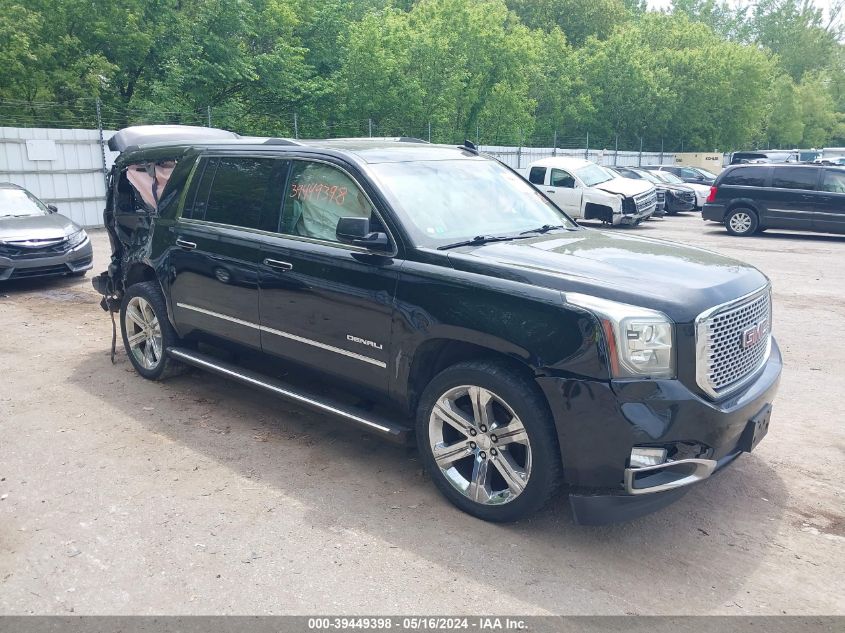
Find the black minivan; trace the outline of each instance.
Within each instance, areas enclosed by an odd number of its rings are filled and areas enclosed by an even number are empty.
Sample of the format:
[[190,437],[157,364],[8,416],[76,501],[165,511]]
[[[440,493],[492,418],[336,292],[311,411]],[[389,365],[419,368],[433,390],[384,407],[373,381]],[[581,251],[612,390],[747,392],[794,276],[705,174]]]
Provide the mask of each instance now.
[[746,236],[770,228],[836,233],[845,233],[845,168],[832,166],[804,165],[737,165],[728,168],[716,179],[702,212],[702,219],[722,223],[732,235]]

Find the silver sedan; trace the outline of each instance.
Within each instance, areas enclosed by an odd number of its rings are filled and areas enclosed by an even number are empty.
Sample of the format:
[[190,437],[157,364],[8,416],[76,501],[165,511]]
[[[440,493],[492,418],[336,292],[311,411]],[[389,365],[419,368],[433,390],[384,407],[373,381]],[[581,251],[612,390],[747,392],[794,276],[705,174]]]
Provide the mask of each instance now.
[[0,183],[0,281],[35,277],[69,275],[83,276],[92,266],[93,252],[90,240],[85,231],[68,218],[58,213],[56,207],[45,204],[24,188],[10,183]]

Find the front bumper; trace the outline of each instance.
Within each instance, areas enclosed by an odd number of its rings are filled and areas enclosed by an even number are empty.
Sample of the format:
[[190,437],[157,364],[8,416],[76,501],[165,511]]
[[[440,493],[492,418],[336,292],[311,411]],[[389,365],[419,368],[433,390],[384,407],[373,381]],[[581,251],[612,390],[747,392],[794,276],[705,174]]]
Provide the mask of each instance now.
[[613,226],[622,225],[631,225],[636,224],[649,218],[654,213],[654,208],[653,206],[641,211],[630,213],[614,213],[613,220]]
[[89,270],[93,265],[93,250],[90,238],[86,238],[85,242],[67,252],[54,255],[24,258],[25,257],[6,257],[0,256],[0,281],[38,277],[57,276]]
[[[614,381],[606,382],[547,377],[539,378],[538,382],[549,400],[557,428],[565,479],[570,488],[570,499],[577,522],[585,524],[598,524],[631,519],[665,506],[684,494],[690,485],[707,478],[735,460],[744,449],[744,439],[750,420],[772,403],[779,383],[782,366],[780,351],[773,338],[770,358],[751,382],[739,391],[719,401],[712,401],[677,380]],[[672,466],[656,470],[654,478],[645,477],[635,483],[627,463],[634,446],[665,447],[678,467],[674,473]]]

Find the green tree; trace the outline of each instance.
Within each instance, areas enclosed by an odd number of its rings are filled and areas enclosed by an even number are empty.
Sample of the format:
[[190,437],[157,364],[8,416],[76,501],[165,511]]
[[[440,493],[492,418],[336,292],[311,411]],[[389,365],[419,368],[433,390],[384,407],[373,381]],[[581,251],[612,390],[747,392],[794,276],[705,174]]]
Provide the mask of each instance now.
[[529,28],[550,31],[556,27],[564,33],[570,44],[577,47],[583,45],[589,37],[607,38],[615,28],[628,20],[630,16],[625,0],[508,0],[508,5]]

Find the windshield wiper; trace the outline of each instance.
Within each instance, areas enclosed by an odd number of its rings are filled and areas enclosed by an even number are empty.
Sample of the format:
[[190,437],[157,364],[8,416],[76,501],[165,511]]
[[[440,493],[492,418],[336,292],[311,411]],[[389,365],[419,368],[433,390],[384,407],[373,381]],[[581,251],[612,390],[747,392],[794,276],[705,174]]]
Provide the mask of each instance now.
[[552,225],[546,224],[542,226],[537,228],[527,230],[520,233],[519,235],[526,235],[534,233],[544,234],[553,230],[561,229],[570,230],[564,225]]
[[465,240],[437,247],[438,250],[445,250],[462,246],[479,245],[494,242],[505,241],[509,241],[526,238],[519,236],[502,236],[478,235],[469,240]]

